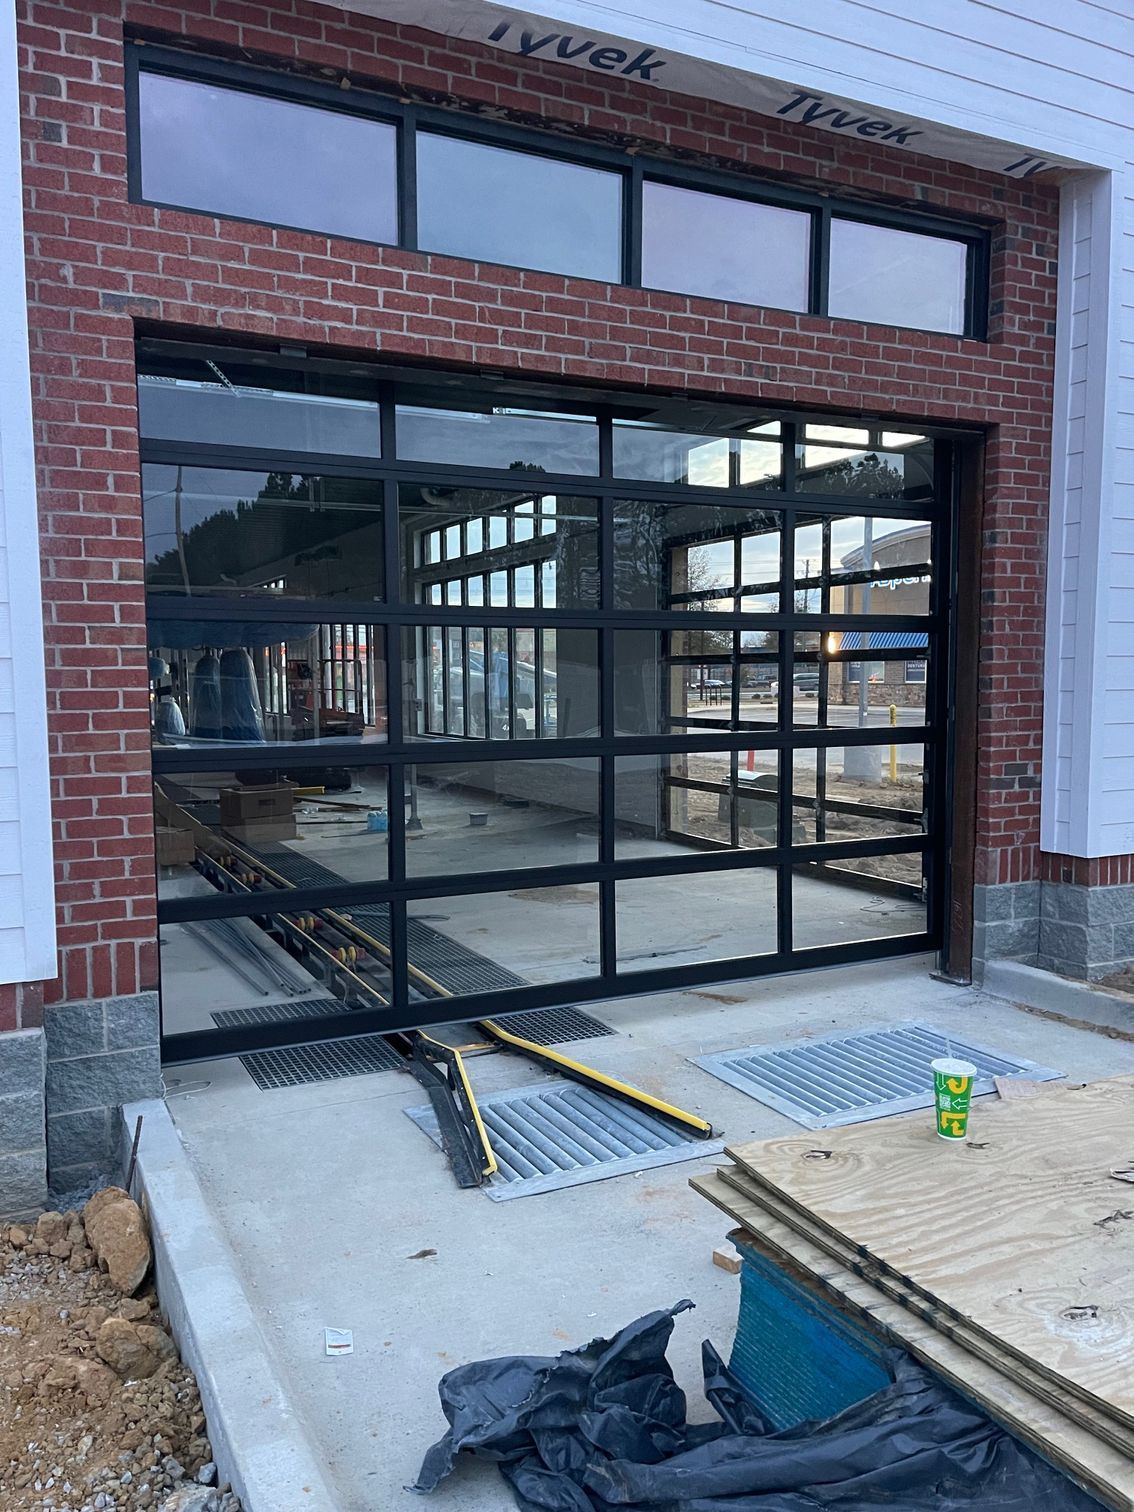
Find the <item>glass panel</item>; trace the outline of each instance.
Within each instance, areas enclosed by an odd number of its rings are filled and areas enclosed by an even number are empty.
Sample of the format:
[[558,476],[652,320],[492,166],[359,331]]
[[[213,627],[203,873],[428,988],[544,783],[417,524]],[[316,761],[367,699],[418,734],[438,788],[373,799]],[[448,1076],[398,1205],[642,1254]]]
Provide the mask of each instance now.
[[383,628],[357,623],[300,623],[157,619],[151,616],[148,626],[151,724],[155,744],[180,748],[294,742],[323,746],[336,742],[385,741],[387,737],[387,687]]
[[847,862],[830,865],[814,863],[792,869],[792,944],[796,950],[926,932],[927,924],[926,906],[919,898],[909,895],[901,885],[846,872]]
[[822,583],[824,559],[824,526],[819,522],[797,526],[794,533],[793,608],[796,613],[817,613],[822,611]]
[[[826,439],[811,440],[809,434],[804,446],[797,448],[797,489],[813,494],[923,501],[932,500],[934,487],[933,442],[910,436],[910,445],[898,449],[860,443],[841,445]],[[823,427],[828,433],[836,428]]]
[[532,984],[595,977],[599,972],[599,889],[597,884],[572,884],[552,887],[524,887],[505,892],[486,892],[409,901],[407,909],[410,977],[413,986],[415,958],[425,957],[429,976],[458,996],[477,991],[493,991]]
[[702,850],[764,849],[777,843],[778,756],[775,750],[745,752],[709,751],[619,757],[616,762],[616,855],[618,859],[685,855]]
[[139,123],[142,193],[146,200],[376,242],[397,243],[397,132],[391,124],[201,82],[142,72],[139,77]]
[[[717,426],[708,425],[703,433],[656,421],[616,419],[613,424],[614,476],[708,488],[725,488],[740,485],[748,488],[776,490],[782,488],[782,449],[778,422],[755,426],[732,414],[721,414]],[[720,435],[712,431],[726,428],[740,434]]]
[[375,602],[384,598],[381,484],[369,481],[278,472],[261,472],[147,463],[142,469],[147,591],[152,593],[205,594],[236,600],[246,596]]
[[388,873],[386,841],[388,809],[387,772],[384,766],[340,768],[315,763],[241,772],[223,771],[168,775],[154,781],[155,823],[157,827],[158,891],[160,899],[212,896],[218,890],[240,890],[231,883],[254,864],[265,890],[286,890],[288,885],[327,886],[384,880]]
[[550,157],[419,131],[417,137],[418,244],[421,249],[612,282],[621,280],[622,178],[619,174]]
[[817,517],[796,526],[794,560],[794,602],[796,613],[817,613],[895,615],[927,614],[930,608],[932,528],[929,522],[879,517],[837,516]]
[[964,331],[968,249],[964,242],[837,218],[831,223],[829,310],[831,317],[906,326],[958,334]]
[[[407,602],[431,603],[431,586],[436,580],[453,581],[456,572],[482,583],[485,570],[490,572],[490,601],[493,607],[531,607],[535,606],[536,566],[553,586],[550,606],[569,609],[597,607],[599,591],[598,564],[599,539],[598,508],[595,500],[523,492],[406,484],[399,490],[399,516],[403,569],[402,593]],[[473,536],[483,537],[487,517],[489,546],[467,556],[451,555],[442,565],[430,563],[427,543],[441,524],[459,554],[460,524],[462,520],[478,527]],[[508,545],[508,523],[527,527]],[[537,519],[541,526],[538,535],[532,532]],[[460,597],[450,597],[447,602],[460,602]]]
[[811,214],[735,198],[648,181],[643,183],[642,280],[646,286],[720,299],[803,311],[808,307]]
[[932,531],[928,521],[910,521],[865,517],[832,518],[830,530],[831,612],[895,615],[928,614],[930,610]]
[[[499,407],[479,411],[401,404],[396,407],[397,455],[403,460],[517,471],[525,470],[574,475],[595,475],[598,471],[598,426],[593,416]],[[490,545],[503,544],[490,538]]]
[[[780,517],[778,512],[728,504],[694,504],[616,499],[613,504],[614,558],[614,607],[621,609],[721,609],[749,611],[771,605],[778,610]],[[756,582],[746,579],[750,570],[759,577]],[[757,575],[770,570],[767,579]]]
[[[345,918],[340,929],[324,918],[318,931],[311,929],[304,914],[273,913],[258,917],[161,925],[161,1000],[163,1029],[167,1036],[311,1017],[313,1038],[318,1036],[318,1019],[329,1014],[384,1007],[392,998],[388,965],[389,911],[385,905],[368,905],[350,915],[371,943],[367,943]],[[356,952],[348,966],[336,958],[339,950]],[[207,882],[198,878],[206,893],[213,893]]]
[[[898,744],[797,749],[793,757],[793,844],[830,843],[850,840],[921,836],[926,830],[925,749],[921,744]],[[921,856],[897,855],[888,857],[869,857],[846,865],[895,880],[920,882]]]
[[138,378],[139,429],[143,437],[235,447],[370,458],[380,456],[379,406],[376,400],[334,393],[309,393],[273,386],[265,374],[201,362],[202,379],[141,373]]
[[407,783],[412,809],[424,827],[407,832],[406,866],[409,876],[443,875],[598,862],[599,764],[594,758],[420,765],[408,768]]
[[450,626],[443,631],[435,627],[403,628],[404,721],[408,739],[460,736],[477,739],[548,739],[599,734],[598,633],[591,629],[559,628],[518,629]]
[[[793,724],[836,729],[920,726],[927,721],[927,679],[906,680],[906,663],[912,661],[927,663],[930,652],[928,632],[864,630],[798,632],[795,637]],[[862,660],[847,658],[846,653],[866,652],[864,680]]]
[[772,953],[777,950],[777,915],[776,872],[770,866],[738,870],[619,880],[616,884],[616,930],[618,970],[633,972]]
[[[630,629],[614,633],[615,735],[675,734],[689,730],[732,730],[778,725],[778,633],[773,631],[742,631],[703,629],[670,632]],[[733,711],[733,682],[739,679],[737,716]]]

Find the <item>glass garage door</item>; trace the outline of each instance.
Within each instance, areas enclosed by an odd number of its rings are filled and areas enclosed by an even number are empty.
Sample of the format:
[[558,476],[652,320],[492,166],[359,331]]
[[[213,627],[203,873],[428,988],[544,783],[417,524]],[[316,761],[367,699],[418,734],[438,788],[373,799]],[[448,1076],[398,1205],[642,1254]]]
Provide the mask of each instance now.
[[911,429],[787,417],[751,408],[618,398],[599,406],[576,395],[269,359],[149,344],[140,358],[149,658],[166,1052],[175,1059],[925,950],[942,937],[951,486],[949,441]]

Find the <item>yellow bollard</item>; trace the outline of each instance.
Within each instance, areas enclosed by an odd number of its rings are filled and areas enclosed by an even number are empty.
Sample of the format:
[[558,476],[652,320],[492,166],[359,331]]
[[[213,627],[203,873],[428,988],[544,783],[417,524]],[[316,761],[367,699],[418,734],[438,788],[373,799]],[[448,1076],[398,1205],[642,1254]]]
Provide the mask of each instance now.
[[[893,742],[890,746],[890,782],[896,785],[898,776],[897,765],[897,747]],[[897,727],[897,704],[890,704],[890,727]]]

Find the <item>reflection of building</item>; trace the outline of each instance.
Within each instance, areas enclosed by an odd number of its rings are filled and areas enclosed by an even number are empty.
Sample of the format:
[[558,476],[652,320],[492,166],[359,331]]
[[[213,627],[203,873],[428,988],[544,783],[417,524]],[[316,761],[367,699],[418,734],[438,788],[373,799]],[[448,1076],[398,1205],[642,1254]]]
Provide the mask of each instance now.
[[[925,616],[929,610],[931,575],[930,527],[922,521],[906,528],[887,520],[874,519],[874,529],[882,532],[872,538],[868,562],[864,543],[842,555],[831,585],[831,613],[894,616]],[[858,704],[861,699],[860,678],[866,677],[868,704],[925,707],[927,660],[917,652],[929,644],[926,631],[874,629],[864,631],[846,630],[833,637],[828,649],[844,652],[864,651],[862,660],[832,661],[829,671],[829,699],[844,704]]]

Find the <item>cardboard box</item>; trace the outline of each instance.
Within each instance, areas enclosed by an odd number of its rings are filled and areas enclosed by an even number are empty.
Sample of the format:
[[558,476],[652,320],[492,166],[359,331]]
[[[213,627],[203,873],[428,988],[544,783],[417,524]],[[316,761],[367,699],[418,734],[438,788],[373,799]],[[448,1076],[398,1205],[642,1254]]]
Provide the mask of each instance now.
[[195,857],[195,845],[193,835],[189,830],[167,826],[158,826],[155,830],[155,845],[157,866],[191,865]]
[[235,840],[254,844],[258,842],[272,842],[297,838],[297,825],[293,814],[283,817],[254,821],[241,824],[229,824],[224,826],[227,833]]
[[292,826],[291,832],[294,836],[294,783],[275,784],[226,788],[220,791],[220,821],[223,828],[229,829],[254,823],[274,823],[290,819]]

